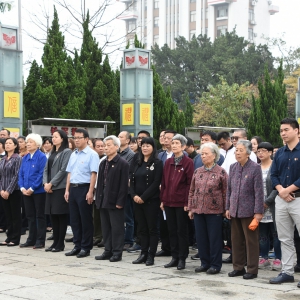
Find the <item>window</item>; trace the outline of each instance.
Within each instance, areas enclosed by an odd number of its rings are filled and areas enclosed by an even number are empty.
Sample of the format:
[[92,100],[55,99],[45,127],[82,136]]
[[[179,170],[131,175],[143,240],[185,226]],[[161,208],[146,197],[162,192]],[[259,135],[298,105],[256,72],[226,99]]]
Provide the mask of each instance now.
[[253,29],[252,28],[248,28],[248,39],[249,41],[253,41],[253,35],[254,37],[253,33]]
[[154,46],[155,44],[159,44],[159,36],[157,35],[156,34],[153,38],[153,42]]
[[159,17],[155,17],[154,20],[154,27],[159,27]]
[[156,0],[154,2],[154,9],[158,9],[159,7],[159,2],[160,1]]
[[190,0],[191,4],[192,3],[196,2],[196,0]]
[[146,9],[147,11],[147,0],[144,0],[145,11]]
[[129,48],[134,48],[134,40],[135,39],[131,38],[128,40],[129,44]]
[[205,13],[205,19],[208,19],[208,8],[206,8]]
[[128,32],[130,32],[135,31],[136,27],[136,21],[134,20],[132,21],[128,21]]
[[255,20],[254,10],[253,9],[249,9],[249,19],[250,21]]
[[190,42],[192,40],[194,35],[196,36],[196,30],[191,30],[190,33]]
[[228,5],[220,5],[222,6],[218,6],[217,9],[217,18],[221,18],[228,17]]
[[190,22],[195,22],[196,20],[196,11],[191,11],[190,14]]
[[208,35],[208,27],[206,27],[205,30],[205,34]]
[[217,29],[217,37],[220,37],[221,35],[225,35],[227,31],[227,26],[226,25],[224,26],[218,26]]
[[145,18],[144,21],[144,27],[147,28],[147,18]]

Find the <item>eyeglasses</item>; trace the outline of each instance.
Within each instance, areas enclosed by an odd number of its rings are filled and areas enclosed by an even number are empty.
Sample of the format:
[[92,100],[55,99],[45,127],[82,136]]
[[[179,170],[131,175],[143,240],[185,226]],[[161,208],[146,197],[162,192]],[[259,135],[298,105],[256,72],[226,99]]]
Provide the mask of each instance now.
[[257,150],[257,152],[258,154],[263,153],[265,153],[269,151],[270,150],[264,149],[261,149]]
[[84,137],[75,137],[72,139],[77,140],[84,139]]
[[235,140],[238,141],[239,139],[239,137],[237,136],[231,136],[231,140]]

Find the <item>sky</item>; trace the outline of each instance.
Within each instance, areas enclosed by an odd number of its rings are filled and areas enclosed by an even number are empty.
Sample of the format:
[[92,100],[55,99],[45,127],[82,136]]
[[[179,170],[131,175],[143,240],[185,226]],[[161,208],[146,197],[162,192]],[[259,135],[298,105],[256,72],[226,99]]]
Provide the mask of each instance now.
[[[40,65],[43,52],[43,44],[35,40],[45,40],[46,37],[44,29],[47,23],[46,15],[50,16],[50,27],[53,16],[53,6],[55,0],[21,0],[22,9],[21,13],[22,17],[23,64],[24,63],[23,71],[25,80],[28,75],[30,67],[30,63],[35,58]],[[113,67],[116,68],[120,65],[122,55],[122,51],[116,49],[123,49],[125,45],[125,41],[123,35],[125,33],[124,26],[124,22],[114,18],[123,11],[123,5],[115,0],[85,0],[87,9],[89,8],[91,14],[105,1],[113,5],[108,6],[102,19],[102,24],[113,19],[115,20],[97,30],[94,34],[101,47],[105,42],[105,36],[109,36],[110,41],[113,41],[112,45],[104,49],[104,53],[109,53],[109,58]],[[271,16],[270,33],[270,37],[273,38],[283,37],[286,42],[286,47],[292,47],[296,48],[300,47],[299,31],[300,27],[300,20],[299,16],[300,6],[300,0],[273,0],[273,5],[279,6],[280,12]],[[79,30],[69,12],[64,8],[56,4],[59,18],[59,22],[65,34],[65,40],[67,47],[72,50],[75,48],[80,49],[81,43]],[[13,9],[9,12],[0,15],[0,22],[5,25],[18,26],[18,0],[11,0],[13,3]],[[65,0],[67,3],[72,3],[72,7],[80,12],[80,0]],[[279,55],[275,48],[272,54]],[[64,30],[68,30],[72,34],[69,34]],[[40,24],[37,27],[34,23]],[[258,0],[262,2],[268,0]],[[249,1],[247,0],[237,0],[240,1]],[[63,2],[64,0],[56,0],[59,1]],[[31,34],[34,38],[30,37]]]

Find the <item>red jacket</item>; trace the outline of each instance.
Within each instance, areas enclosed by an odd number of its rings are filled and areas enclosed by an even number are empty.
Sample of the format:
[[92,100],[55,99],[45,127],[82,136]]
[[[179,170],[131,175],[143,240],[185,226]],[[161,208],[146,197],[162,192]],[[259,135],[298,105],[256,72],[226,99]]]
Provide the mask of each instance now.
[[162,202],[164,206],[175,207],[181,207],[188,206],[188,198],[191,181],[194,171],[193,160],[189,158],[184,155],[180,162],[176,167],[175,164],[174,157],[167,159],[163,171],[163,175],[162,180],[160,197]]

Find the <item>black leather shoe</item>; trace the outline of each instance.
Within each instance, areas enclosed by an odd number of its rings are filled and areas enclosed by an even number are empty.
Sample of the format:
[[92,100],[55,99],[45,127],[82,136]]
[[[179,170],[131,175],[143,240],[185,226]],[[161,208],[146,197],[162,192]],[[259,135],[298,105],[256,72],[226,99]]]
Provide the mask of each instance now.
[[48,240],[54,240],[54,238],[53,233],[51,236],[46,239]]
[[80,251],[80,249],[73,248],[70,252],[65,253],[66,256],[73,256],[77,255]]
[[98,260],[109,260],[112,255],[112,254],[107,252],[103,252],[102,255],[98,256],[95,256],[95,259]]
[[294,272],[299,273],[300,271],[300,265],[296,264],[298,265],[295,265],[294,270]]
[[73,237],[69,238],[65,238],[65,242],[73,242]]
[[45,251],[46,252],[50,252],[55,248],[51,247],[48,247],[50,248],[46,248]]
[[194,260],[199,260],[200,258],[198,253],[196,254],[191,256],[191,259]]
[[154,256],[149,254],[148,255],[146,262],[146,266],[150,266],[154,265]]
[[228,258],[224,259],[222,259],[222,263],[232,263],[232,256],[231,254]]
[[64,251],[64,247],[62,248],[54,248],[53,247],[52,252],[60,252]]
[[132,262],[132,264],[140,264],[145,263],[147,259],[147,255],[145,254],[141,254],[137,259]]
[[211,267],[206,271],[206,274],[212,275],[217,274],[221,271],[215,268]]
[[181,270],[185,269],[185,263],[186,265],[185,260],[180,259],[178,262],[177,269],[177,270]]
[[173,258],[172,259],[169,264],[164,265],[165,268],[176,267],[178,266],[178,261],[180,260]]
[[169,256],[171,256],[171,253],[167,251],[161,250],[155,254],[156,257]]
[[245,269],[241,269],[243,270],[234,270],[228,273],[228,276],[231,277],[242,276],[246,273]]
[[81,250],[76,256],[77,258],[81,258],[86,257],[90,255],[90,250]]
[[96,245],[99,247],[104,247],[105,246],[103,240],[101,242]]
[[112,262],[117,262],[122,260],[122,256],[120,255],[112,255],[114,256],[110,257],[109,261]]
[[43,244],[36,244],[38,245],[34,245],[33,248],[34,249],[41,249],[45,247],[45,245]]
[[196,273],[206,272],[209,268],[203,267],[205,266],[199,266],[201,267],[197,267],[195,270]]
[[300,282],[298,282],[297,287],[300,288]]
[[269,282],[271,284],[279,284],[289,282],[294,282],[294,276],[283,273],[280,273],[277,277],[270,279]]
[[243,275],[243,279],[247,279],[245,280],[257,278],[257,274],[246,273]]
[[19,245],[20,248],[31,247],[35,245],[31,244],[30,244],[26,242],[24,243]]

